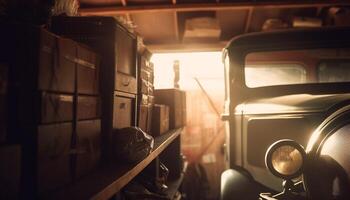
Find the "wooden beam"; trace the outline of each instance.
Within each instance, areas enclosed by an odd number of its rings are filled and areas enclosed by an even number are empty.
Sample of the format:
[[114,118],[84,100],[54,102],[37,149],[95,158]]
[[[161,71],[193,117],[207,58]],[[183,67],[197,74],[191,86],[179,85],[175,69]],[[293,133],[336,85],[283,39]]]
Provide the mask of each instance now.
[[116,6],[96,8],[82,8],[79,10],[80,14],[84,16],[89,15],[115,15],[129,13],[152,12],[187,11],[205,11],[226,10],[259,8],[263,8],[267,9],[272,8],[299,8],[316,7],[339,6],[350,6],[350,2],[347,0],[335,0],[328,2],[317,0],[319,1],[312,1],[282,2],[258,2],[256,1],[252,2],[248,2],[240,3],[242,2],[230,3],[207,3],[185,4],[169,4],[165,5],[139,6]]
[[250,8],[248,11],[247,18],[246,17],[246,22],[245,26],[244,33],[247,33],[249,30],[252,19],[253,13],[254,8]]
[[216,43],[207,43],[179,44],[156,44],[158,45],[152,44],[146,44],[149,49],[154,53],[161,53],[180,52],[195,52],[214,51],[222,51],[225,46],[227,45],[228,41],[220,41]]

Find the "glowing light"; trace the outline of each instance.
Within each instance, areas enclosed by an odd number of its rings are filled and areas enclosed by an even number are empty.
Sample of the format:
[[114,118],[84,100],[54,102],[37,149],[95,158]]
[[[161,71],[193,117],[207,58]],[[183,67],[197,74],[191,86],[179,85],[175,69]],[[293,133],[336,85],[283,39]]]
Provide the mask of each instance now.
[[180,87],[185,90],[198,89],[198,86],[193,78],[205,79],[206,85],[206,89],[212,90],[210,89],[216,90],[220,87],[220,92],[224,91],[224,74],[223,65],[221,61],[221,52],[193,52],[191,53],[168,53],[154,54],[152,57],[152,62],[154,63],[155,79],[155,88],[173,88],[174,73],[173,69],[173,65],[175,60],[179,60],[180,64]]

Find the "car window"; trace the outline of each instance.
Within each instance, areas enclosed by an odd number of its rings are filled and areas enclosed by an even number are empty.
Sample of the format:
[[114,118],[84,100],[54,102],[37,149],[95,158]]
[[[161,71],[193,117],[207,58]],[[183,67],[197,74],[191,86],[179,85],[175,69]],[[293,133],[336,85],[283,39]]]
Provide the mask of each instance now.
[[324,61],[321,61],[317,69],[317,73],[319,82],[349,82],[350,80],[350,60],[328,60]]
[[350,82],[350,48],[325,48],[323,49],[307,49],[293,50],[271,51],[254,52],[247,54],[245,60],[244,73],[245,83],[247,87],[253,88],[269,86],[315,83],[344,82]]
[[276,85],[296,84],[305,83],[306,79],[306,71],[302,65],[296,64],[263,64],[259,65],[249,65],[245,67],[245,71],[246,85],[251,88],[267,86]]

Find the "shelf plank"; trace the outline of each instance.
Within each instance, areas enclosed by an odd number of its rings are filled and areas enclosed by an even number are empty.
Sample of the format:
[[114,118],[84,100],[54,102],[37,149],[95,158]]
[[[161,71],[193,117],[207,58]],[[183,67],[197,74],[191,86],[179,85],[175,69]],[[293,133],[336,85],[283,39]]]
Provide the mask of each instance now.
[[150,155],[146,158],[140,162],[136,164],[114,163],[101,167],[97,170],[86,177],[81,179],[76,183],[70,186],[55,193],[49,194],[48,199],[94,199],[98,200],[111,198],[115,194],[133,179],[137,175],[149,164],[170,144],[181,134],[182,128],[178,128],[170,131],[156,138],[155,139],[154,148]]

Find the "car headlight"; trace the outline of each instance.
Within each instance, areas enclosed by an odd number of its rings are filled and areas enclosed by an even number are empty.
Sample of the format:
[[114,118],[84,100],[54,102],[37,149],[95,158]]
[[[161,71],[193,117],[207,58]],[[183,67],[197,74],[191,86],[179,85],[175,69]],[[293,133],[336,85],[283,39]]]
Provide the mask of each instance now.
[[271,173],[278,177],[285,179],[291,179],[296,178],[302,174],[303,168],[305,161],[306,154],[302,146],[296,142],[292,140],[284,139],[285,140],[280,140],[272,144],[268,149],[265,156],[265,162],[267,167]]

